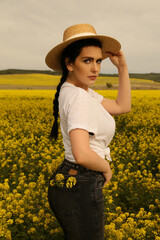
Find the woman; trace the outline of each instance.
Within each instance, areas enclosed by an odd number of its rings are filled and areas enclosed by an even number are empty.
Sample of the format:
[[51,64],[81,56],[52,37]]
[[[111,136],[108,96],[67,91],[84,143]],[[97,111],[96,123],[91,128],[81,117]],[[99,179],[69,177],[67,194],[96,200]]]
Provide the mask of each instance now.
[[[104,208],[102,188],[112,177],[111,169],[108,161],[111,161],[109,145],[115,133],[115,123],[112,115],[117,115],[129,112],[131,108],[131,95],[130,84],[127,67],[123,52],[120,49],[120,45],[118,41],[107,36],[97,35],[95,30],[90,24],[78,24],[65,29],[63,42],[52,49],[48,54],[46,58],[46,64],[52,69],[62,71],[62,77],[57,89],[54,101],[54,123],[52,128],[51,137],[57,139],[58,133],[58,110],[60,114],[60,124],[65,152],[65,159],[51,178],[48,191],[48,197],[51,208],[63,228],[65,239],[70,240],[104,240]],[[97,93],[90,88],[95,82],[100,72],[101,61],[108,57],[117,68],[119,75],[119,86],[117,100],[110,100]]]

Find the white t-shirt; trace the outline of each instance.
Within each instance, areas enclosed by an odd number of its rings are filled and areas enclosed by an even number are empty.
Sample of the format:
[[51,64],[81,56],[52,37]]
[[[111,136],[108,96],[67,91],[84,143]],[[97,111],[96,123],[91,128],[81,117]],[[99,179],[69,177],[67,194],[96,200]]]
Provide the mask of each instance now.
[[89,140],[90,148],[103,158],[107,158],[110,161],[112,161],[110,154],[110,150],[108,146],[112,139],[114,135],[115,131],[115,123],[114,119],[105,109],[101,103],[103,99],[103,96],[97,93],[89,87],[87,91],[68,82],[64,82],[60,90],[59,99],[60,125],[61,130],[63,138],[63,142],[65,151],[65,158],[70,161],[75,162],[76,161],[72,153],[71,144],[69,134],[70,131],[77,128],[86,130],[90,133],[89,136]]

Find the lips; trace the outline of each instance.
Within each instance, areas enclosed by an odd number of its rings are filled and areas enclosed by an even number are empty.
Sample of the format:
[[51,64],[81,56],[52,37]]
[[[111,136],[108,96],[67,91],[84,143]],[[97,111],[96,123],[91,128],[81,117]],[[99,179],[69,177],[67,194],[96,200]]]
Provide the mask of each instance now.
[[94,80],[98,77],[95,75],[92,76],[88,76],[89,79]]

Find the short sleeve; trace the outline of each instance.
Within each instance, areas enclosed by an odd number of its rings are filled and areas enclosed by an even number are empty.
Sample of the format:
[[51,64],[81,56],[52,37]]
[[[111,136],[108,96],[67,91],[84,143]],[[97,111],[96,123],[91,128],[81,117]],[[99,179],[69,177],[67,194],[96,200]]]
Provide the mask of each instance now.
[[94,92],[97,99],[100,103],[101,103],[104,97],[96,92]]
[[98,93],[91,89],[90,90],[91,92],[95,99],[96,98],[98,101],[99,102],[101,103],[104,97]]
[[93,101],[91,101],[91,99],[88,94],[88,93],[83,90],[79,90],[79,92],[73,95],[70,101],[67,112],[68,133],[68,135],[70,131],[77,128],[87,130],[85,131],[91,132],[95,134],[97,133],[96,119],[94,105]]

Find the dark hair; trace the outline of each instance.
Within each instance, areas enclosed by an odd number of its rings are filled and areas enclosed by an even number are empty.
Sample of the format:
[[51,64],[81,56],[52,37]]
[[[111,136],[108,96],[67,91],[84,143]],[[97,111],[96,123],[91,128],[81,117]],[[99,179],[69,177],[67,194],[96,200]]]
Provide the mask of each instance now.
[[88,46],[95,46],[101,48],[102,48],[102,45],[100,41],[96,39],[90,38],[89,39],[85,39],[79,40],[71,44],[67,47],[65,49],[62,54],[61,60],[62,76],[60,82],[57,87],[57,91],[55,95],[55,97],[53,101],[53,111],[54,121],[50,135],[51,140],[53,137],[56,141],[58,137],[58,118],[59,108],[58,99],[60,90],[62,85],[66,80],[68,76],[68,70],[65,63],[65,59],[68,58],[71,63],[74,63],[75,59],[78,57],[81,52],[82,48]]

